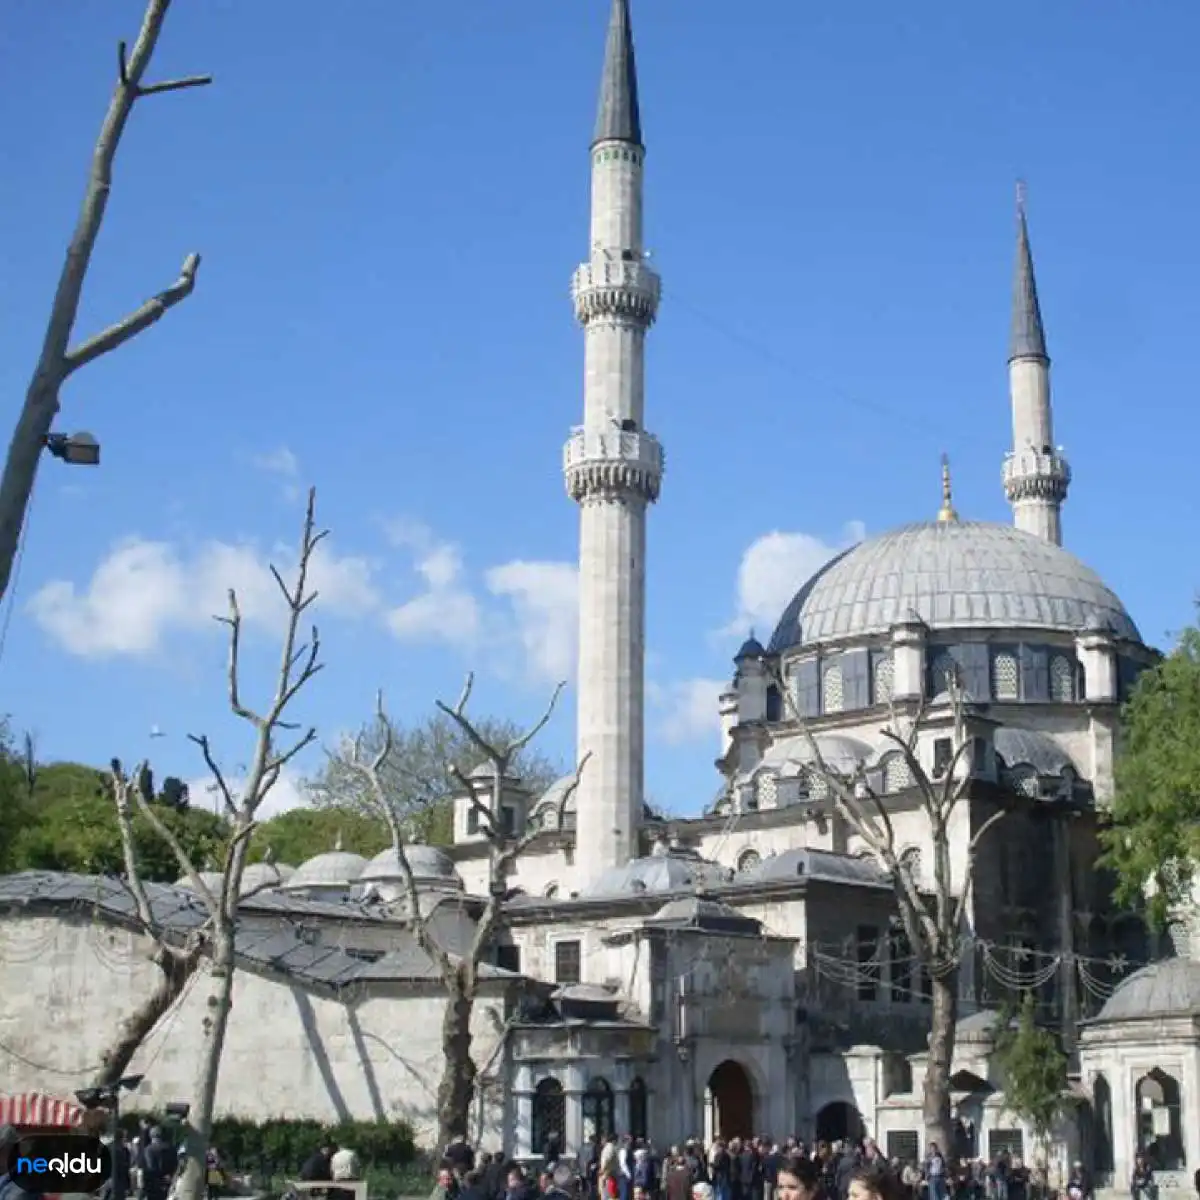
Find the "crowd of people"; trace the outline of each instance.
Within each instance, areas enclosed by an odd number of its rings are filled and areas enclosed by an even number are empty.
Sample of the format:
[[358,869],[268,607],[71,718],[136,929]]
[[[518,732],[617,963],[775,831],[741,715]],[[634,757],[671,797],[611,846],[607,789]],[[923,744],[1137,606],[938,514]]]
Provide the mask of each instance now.
[[[951,1164],[932,1142],[922,1163],[888,1159],[869,1136],[858,1142],[820,1141],[808,1146],[795,1137],[780,1142],[767,1137],[716,1139],[706,1147],[696,1138],[660,1154],[649,1140],[630,1137],[589,1137],[575,1158],[565,1158],[558,1135],[550,1135],[537,1171],[531,1172],[502,1152],[478,1154],[461,1139],[447,1146],[431,1200],[675,1200],[1034,1200],[1052,1195],[1044,1169],[1027,1167],[1022,1161],[1001,1153],[990,1161],[977,1160]],[[1065,1200],[1092,1200],[1093,1188],[1083,1165],[1075,1162],[1063,1189]],[[1134,1182],[1134,1200],[1153,1200],[1143,1180]]]

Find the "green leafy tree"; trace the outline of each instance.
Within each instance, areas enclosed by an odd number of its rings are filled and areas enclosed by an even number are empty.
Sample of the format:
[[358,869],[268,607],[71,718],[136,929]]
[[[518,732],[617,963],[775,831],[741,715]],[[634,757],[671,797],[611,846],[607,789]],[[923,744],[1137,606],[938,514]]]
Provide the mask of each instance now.
[[1006,1110],[1029,1125],[1036,1141],[1044,1145],[1064,1109],[1068,1092],[1068,1060],[1056,1036],[1036,1023],[1036,1000],[1033,992],[1027,990],[1016,1020],[1011,1012],[1002,1013],[996,1047],[996,1060],[1003,1074],[1003,1090]]
[[[113,803],[109,776],[91,767],[75,763],[56,763],[37,768],[24,821],[7,842],[7,870],[41,869],[90,874],[120,873],[125,869],[121,837],[113,817]],[[228,838],[225,820],[203,810],[179,809],[163,803],[160,819],[199,862],[219,861]],[[143,879],[154,882],[173,882],[181,875],[174,852],[139,812],[133,820],[133,836]],[[0,767],[0,781],[5,769]]]
[[1148,896],[1151,920],[1161,928],[1175,906],[1190,903],[1197,864],[1200,860],[1200,629],[1192,625],[1184,630],[1175,649],[1160,663],[1142,674],[1122,714],[1122,743],[1115,770],[1115,794],[1109,824],[1102,834],[1105,845],[1104,863],[1117,874],[1117,901],[1138,908]]
[[269,850],[274,862],[297,865],[319,854],[332,850],[338,843],[347,851],[371,857],[383,850],[391,843],[385,821],[378,814],[366,814],[348,809],[330,807],[293,809],[263,822],[256,830],[251,841],[251,859],[260,862]]
[[18,748],[11,732],[10,722],[6,718],[0,721],[0,873],[18,869],[15,848],[18,835],[29,823],[32,817],[32,798],[31,744],[27,741],[24,751]]
[[[377,719],[363,725],[356,742],[350,741],[331,754],[321,772],[305,781],[306,794],[317,809],[348,810],[378,818],[379,807],[359,774],[350,766],[354,744],[363,760],[378,754],[388,736],[391,748],[380,773],[390,810],[404,823],[407,839],[441,846],[452,842],[452,799],[460,790],[448,767],[453,764],[466,774],[486,762],[486,756],[449,717],[439,711],[423,723],[407,728],[389,716],[384,727]],[[566,773],[549,758],[526,745],[514,761],[513,770],[535,798]],[[505,745],[519,738],[520,729],[514,722],[481,717],[477,726],[480,737],[489,745]],[[391,844],[385,832],[384,845]]]

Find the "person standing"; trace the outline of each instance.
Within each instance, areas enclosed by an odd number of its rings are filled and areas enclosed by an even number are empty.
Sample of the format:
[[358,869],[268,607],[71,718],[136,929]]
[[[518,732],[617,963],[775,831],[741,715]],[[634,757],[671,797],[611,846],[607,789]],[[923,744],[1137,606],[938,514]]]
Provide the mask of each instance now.
[[946,1162],[937,1143],[931,1141],[928,1146],[923,1171],[928,1191],[928,1200],[947,1200]]

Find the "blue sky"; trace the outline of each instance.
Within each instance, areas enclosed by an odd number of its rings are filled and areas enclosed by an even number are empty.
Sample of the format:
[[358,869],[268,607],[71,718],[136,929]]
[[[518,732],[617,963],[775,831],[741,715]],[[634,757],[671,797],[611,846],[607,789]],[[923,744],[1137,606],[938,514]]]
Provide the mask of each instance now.
[[[171,281],[187,251],[204,254],[197,293],[134,343],[78,374],[67,390],[61,428],[93,430],[104,443],[104,466],[92,473],[44,464],[0,668],[0,707],[36,732],[43,755],[98,761],[153,752],[161,773],[202,774],[185,732],[208,731],[233,771],[251,744],[225,712],[221,631],[206,618],[229,582],[243,587],[256,625],[247,670],[262,689],[273,658],[260,564],[299,531],[300,489],[313,482],[331,538],[321,618],[328,668],[297,709],[328,738],[366,718],[379,685],[400,717],[420,717],[476,667],[480,710],[531,718],[569,658],[576,513],[562,490],[560,444],[582,411],[582,339],[571,318],[566,282],[586,248],[588,154],[607,13],[607,0],[445,0],[441,3],[175,0],[152,74],[214,73],[213,88],[140,102],[129,127],[77,332],[92,333]],[[1027,179],[1033,244],[1054,369],[1056,430],[1076,473],[1064,520],[1066,545],[1106,577],[1155,644],[1191,617],[1196,568],[1197,329],[1200,325],[1200,173],[1194,151],[1200,7],[1175,2],[815,3],[709,0],[642,0],[634,5],[648,161],[647,228],[665,297],[650,343],[647,422],[668,448],[669,472],[650,526],[650,794],[679,811],[695,810],[715,788],[713,683],[727,674],[737,632],[753,621],[762,633],[807,572],[847,537],[935,514],[940,452],[950,453],[961,514],[1007,521],[998,470],[1010,436],[1005,365],[1016,177]],[[11,421],[26,383],[114,74],[116,40],[136,35],[142,0],[58,4],[10,0],[0,30],[0,386]],[[565,704],[542,747],[569,757],[574,713]]]

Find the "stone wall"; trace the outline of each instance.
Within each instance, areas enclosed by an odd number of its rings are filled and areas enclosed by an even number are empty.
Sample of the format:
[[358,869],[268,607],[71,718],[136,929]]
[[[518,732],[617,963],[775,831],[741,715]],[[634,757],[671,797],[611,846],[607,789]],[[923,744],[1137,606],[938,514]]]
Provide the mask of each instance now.
[[[440,1029],[444,1003],[436,984],[376,985],[347,1002],[282,979],[239,970],[218,1095],[219,1114],[257,1120],[282,1117],[335,1121],[403,1118],[412,1123],[419,1143],[431,1144],[436,1131],[435,1096],[441,1070]],[[87,1084],[118,1024],[155,985],[157,969],[146,958],[149,943],[126,930],[74,914],[70,916],[5,917],[0,922],[0,1091],[68,1093]],[[166,1102],[191,1100],[207,981],[202,973],[142,1047],[129,1072],[145,1074],[145,1081],[129,1102],[130,1108],[156,1109]],[[476,1061],[485,1076],[496,1076],[475,1119],[484,1144],[500,1144],[506,1092],[503,1059],[492,1060],[502,1023],[503,997],[491,994],[475,1006]]]

